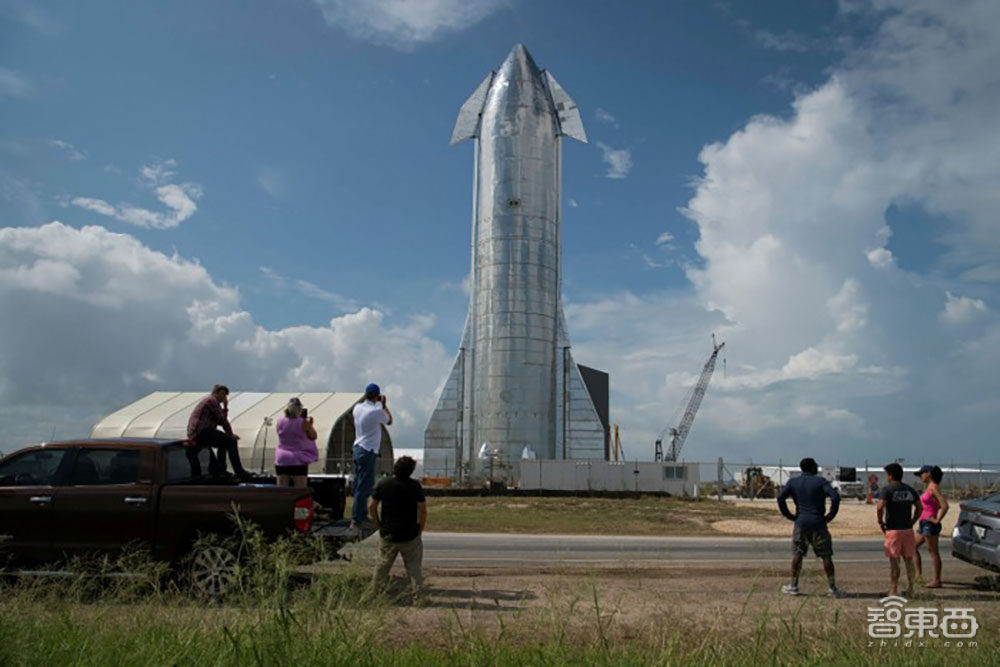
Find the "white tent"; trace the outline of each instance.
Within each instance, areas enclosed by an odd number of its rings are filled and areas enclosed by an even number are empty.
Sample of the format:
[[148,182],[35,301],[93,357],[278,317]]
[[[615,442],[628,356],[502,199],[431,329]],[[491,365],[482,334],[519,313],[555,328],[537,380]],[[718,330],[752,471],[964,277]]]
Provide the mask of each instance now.
[[[360,394],[352,392],[322,392],[312,393],[290,392],[269,393],[259,392],[232,392],[229,398],[229,419],[235,433],[240,436],[239,445],[241,459],[248,470],[272,471],[277,434],[276,424],[290,398],[297,396],[308,410],[318,434],[317,442],[320,458],[309,470],[314,473],[351,472],[352,447],[355,436],[351,409],[361,398]],[[205,396],[206,392],[154,392],[101,419],[92,429],[91,438],[138,437],[142,438],[185,439],[189,415],[197,402]],[[392,471],[393,447],[388,431],[383,429],[379,469],[386,472]]]

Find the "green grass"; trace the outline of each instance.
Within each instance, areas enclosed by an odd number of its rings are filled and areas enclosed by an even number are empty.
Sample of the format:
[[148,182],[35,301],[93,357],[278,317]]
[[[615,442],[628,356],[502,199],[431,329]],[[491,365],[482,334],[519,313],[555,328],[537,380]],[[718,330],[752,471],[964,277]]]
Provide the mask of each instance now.
[[[428,531],[565,534],[680,535],[712,534],[711,522],[727,519],[751,519],[774,520],[775,512],[769,501],[766,508],[718,502],[714,500],[655,497],[627,498],[553,497],[438,497],[428,497]],[[351,501],[349,497],[345,516],[349,516]]]

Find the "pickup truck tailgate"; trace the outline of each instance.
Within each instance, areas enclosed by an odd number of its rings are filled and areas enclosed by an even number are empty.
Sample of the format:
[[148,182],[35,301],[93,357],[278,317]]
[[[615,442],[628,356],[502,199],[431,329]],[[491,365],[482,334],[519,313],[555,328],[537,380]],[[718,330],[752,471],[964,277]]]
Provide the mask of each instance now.
[[217,486],[178,484],[163,486],[161,490],[157,531],[157,545],[181,545],[199,532],[208,533],[231,534],[236,529],[232,516],[237,513],[257,526],[269,540],[295,530],[295,506],[297,501],[311,496],[307,489],[251,484]]

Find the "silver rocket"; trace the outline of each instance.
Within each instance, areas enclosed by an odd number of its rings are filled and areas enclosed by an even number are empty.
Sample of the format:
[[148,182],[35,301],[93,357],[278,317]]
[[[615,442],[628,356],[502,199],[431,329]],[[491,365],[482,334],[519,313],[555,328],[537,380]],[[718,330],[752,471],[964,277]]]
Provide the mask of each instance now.
[[450,143],[472,138],[475,144],[470,307],[459,352],[425,432],[424,457],[425,475],[476,476],[483,464],[478,455],[484,444],[515,467],[527,448],[541,459],[604,458],[604,428],[571,353],[561,303],[561,136],[587,141],[577,105],[549,72],[540,70],[523,45],[516,45],[498,70],[489,73],[460,109]]

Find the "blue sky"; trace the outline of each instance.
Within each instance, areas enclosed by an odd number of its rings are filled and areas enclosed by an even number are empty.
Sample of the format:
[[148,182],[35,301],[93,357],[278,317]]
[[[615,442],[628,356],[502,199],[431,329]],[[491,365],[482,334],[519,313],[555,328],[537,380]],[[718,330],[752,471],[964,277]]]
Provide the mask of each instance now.
[[[0,1],[0,228],[8,231],[0,259],[0,294],[23,322],[3,332],[12,343],[0,349],[1,434],[19,442],[39,437],[22,423],[43,412],[46,392],[20,375],[45,366],[67,434],[85,431],[94,417],[155,388],[192,389],[224,376],[249,388],[345,389],[380,373],[402,403],[401,437],[419,447],[424,422],[459,336],[466,309],[472,150],[447,143],[460,104],[517,41],[556,76],[581,108],[590,144],[564,143],[564,297],[578,361],[610,370],[617,417],[638,454],[673,414],[709,351],[708,334],[716,330],[731,342],[727,377],[713,385],[689,443],[694,457],[796,456],[805,441],[850,459],[883,445],[885,458],[906,446],[932,456],[941,437],[961,435],[965,460],[988,455],[1000,395],[986,372],[1000,370],[989,343],[998,336],[994,288],[1000,273],[990,195],[993,82],[982,72],[998,55],[977,31],[991,3],[962,3],[948,16],[929,3],[875,2],[660,3],[538,2],[485,0],[230,2],[36,3]],[[100,332],[59,369],[50,361],[52,347],[75,349],[71,338],[31,336],[32,325],[79,331],[93,321]],[[954,64],[941,73],[921,61]]]

